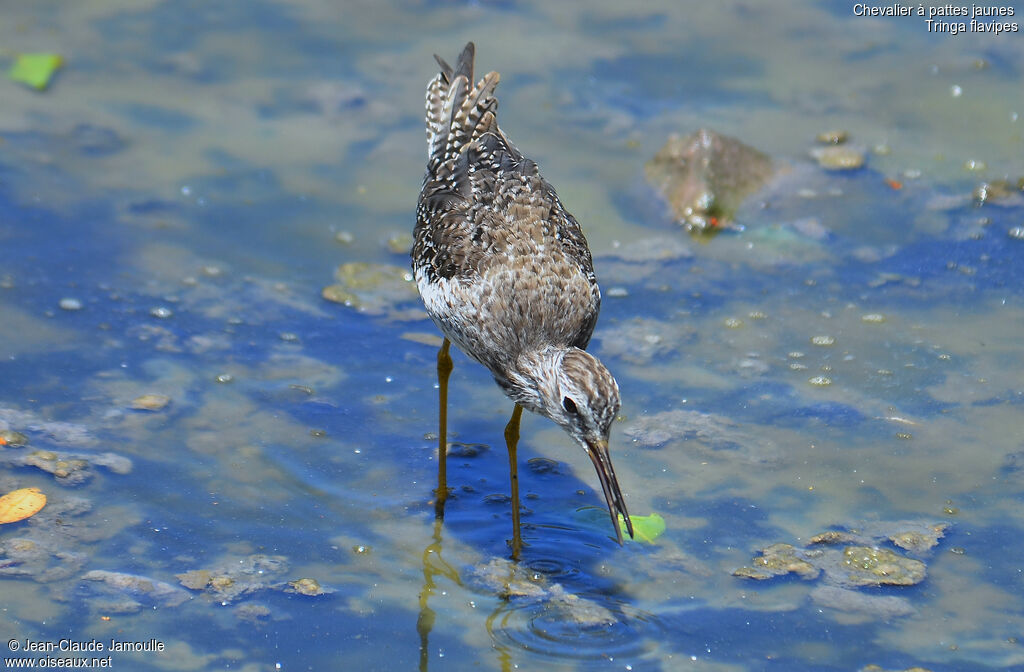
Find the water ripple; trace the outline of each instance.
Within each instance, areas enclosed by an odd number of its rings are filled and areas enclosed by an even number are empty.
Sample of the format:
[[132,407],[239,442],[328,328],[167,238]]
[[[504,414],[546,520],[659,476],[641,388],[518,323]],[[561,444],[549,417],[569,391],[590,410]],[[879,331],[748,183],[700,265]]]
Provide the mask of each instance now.
[[514,599],[503,603],[489,618],[487,624],[489,634],[498,646],[527,651],[545,658],[590,660],[643,655],[649,648],[651,643],[657,641],[662,628],[655,616],[603,595],[583,594],[577,595],[566,593],[556,584],[545,600]]

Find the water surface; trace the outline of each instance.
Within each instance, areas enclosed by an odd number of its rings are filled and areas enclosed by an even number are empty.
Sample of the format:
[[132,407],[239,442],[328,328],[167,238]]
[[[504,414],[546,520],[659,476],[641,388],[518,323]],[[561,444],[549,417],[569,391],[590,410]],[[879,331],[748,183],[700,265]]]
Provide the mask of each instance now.
[[[0,428],[25,435],[0,448],[0,492],[38,486],[50,499],[40,515],[0,527],[0,632],[20,641],[160,641],[163,652],[109,653],[114,668],[183,670],[352,669],[850,670],[855,669],[1006,670],[1024,667],[1022,350],[1024,209],[1019,191],[981,204],[972,194],[983,182],[1024,177],[1020,33],[939,35],[917,18],[856,18],[847,3],[337,3],[309,2],[39,2],[6,7],[0,30],[0,66],[19,52],[59,52],[67,61],[45,93],[0,81]],[[500,123],[517,145],[538,162],[588,236],[606,298],[592,347],[620,381],[624,405],[612,437],[616,467],[631,513],[663,515],[668,529],[654,544],[615,545],[590,462],[552,422],[527,416],[520,449],[525,551],[519,566],[509,564],[510,517],[502,429],[512,408],[481,367],[457,353],[451,389],[449,481],[454,490],[443,525],[435,525],[431,497],[436,471],[436,332],[402,279],[353,308],[320,298],[342,263],[408,269],[406,247],[424,164],[422,97],[436,51],[450,61],[470,38],[477,43],[478,70],[500,69]],[[701,127],[732,135],[772,156],[784,173],[775,187],[740,209],[742,229],[697,242],[674,224],[643,179],[643,166],[669,136]],[[853,531],[928,567],[925,581],[912,586],[850,587],[828,574],[757,581],[732,575],[772,543],[804,547],[825,530]],[[817,132],[845,129],[867,159],[861,170],[828,173],[810,157]],[[885,535],[922,525],[946,527],[935,547],[917,552],[897,548]],[[167,397],[155,411],[132,407],[145,393]]]

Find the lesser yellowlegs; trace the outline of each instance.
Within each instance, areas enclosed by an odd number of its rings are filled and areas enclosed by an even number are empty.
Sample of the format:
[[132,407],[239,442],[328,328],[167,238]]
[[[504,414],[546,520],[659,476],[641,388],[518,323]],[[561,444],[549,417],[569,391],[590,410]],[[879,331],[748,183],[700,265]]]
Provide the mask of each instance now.
[[618,514],[622,515],[630,537],[634,533],[608,450],[610,428],[621,406],[616,380],[598,359],[585,351],[597,320],[601,298],[588,245],[577,221],[562,205],[553,187],[541,176],[537,164],[523,155],[500,130],[496,121],[498,72],[491,72],[473,83],[474,44],[468,43],[453,67],[435,55],[442,71],[428,84],[426,103],[428,165],[418,203],[412,260],[416,283],[428,313],[445,337],[438,355],[440,403],[438,516],[442,514],[447,492],[446,472],[447,381],[452,368],[449,342],[489,369],[499,386],[516,403],[505,433],[510,465],[513,524],[512,555],[518,558],[521,546],[516,451],[522,408],[550,417],[584,448],[596,468],[617,538],[622,543]]

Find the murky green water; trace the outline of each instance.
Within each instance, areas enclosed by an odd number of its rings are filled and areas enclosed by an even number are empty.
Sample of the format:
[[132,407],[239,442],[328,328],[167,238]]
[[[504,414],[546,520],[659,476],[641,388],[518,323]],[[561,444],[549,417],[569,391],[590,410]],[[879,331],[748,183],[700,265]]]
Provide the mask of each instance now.
[[[854,17],[850,3],[563,3],[177,2],[7,3],[0,26],[0,69],[22,52],[57,52],[67,61],[45,93],[0,80],[0,431],[0,492],[40,487],[49,504],[30,519],[0,526],[0,631],[5,660],[94,656],[119,669],[275,669],[856,670],[860,669],[1005,670],[1024,668],[1022,337],[1024,322],[1024,196],[1013,187],[1024,174],[1021,34],[930,34],[923,18]],[[590,461],[548,420],[526,417],[520,450],[525,550],[520,565],[509,564],[510,517],[502,430],[511,406],[480,366],[457,354],[451,389],[449,483],[455,489],[442,526],[434,523],[437,335],[402,274],[424,162],[422,98],[435,51],[450,60],[472,38],[480,71],[501,70],[500,123],[514,142],[537,162],[587,232],[606,299],[591,348],[619,378],[624,406],[612,437],[616,467],[631,513],[663,515],[668,529],[652,544],[615,545]],[[697,242],[675,225],[644,179],[644,165],[669,137],[703,127],[734,136],[771,156],[781,174],[737,213],[740,230]],[[811,155],[818,132],[845,129],[866,165],[853,171],[825,171]],[[860,547],[890,551],[927,576],[915,585],[861,585],[857,576],[903,576]],[[762,580],[734,576],[737,569],[770,567],[789,574]],[[981,203],[976,188],[1003,178],[1012,188]],[[320,290],[336,282],[355,306],[324,301]],[[793,546],[780,565],[760,553],[775,543]],[[158,649],[110,652],[112,641]]]

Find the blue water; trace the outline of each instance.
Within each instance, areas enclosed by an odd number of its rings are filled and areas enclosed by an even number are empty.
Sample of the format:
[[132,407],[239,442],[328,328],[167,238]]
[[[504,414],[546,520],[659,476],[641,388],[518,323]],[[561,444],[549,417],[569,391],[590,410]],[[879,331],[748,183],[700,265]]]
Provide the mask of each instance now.
[[[1021,492],[1024,241],[1009,232],[1024,225],[1022,196],[978,206],[970,194],[982,181],[1024,176],[1019,34],[936,36],[915,19],[858,19],[844,3],[713,4],[326,3],[313,2],[36,4],[7,8],[0,26],[0,70],[19,51],[56,51],[67,61],[43,94],[0,80],[0,428],[25,434],[28,446],[0,445],[0,492],[38,486],[50,500],[35,518],[0,526],[0,633],[19,641],[160,641],[164,651],[108,654],[120,669],[264,669],[851,670],[874,664],[886,669],[1007,670],[1024,668]],[[408,254],[386,241],[410,230],[423,168],[422,94],[436,52],[450,60],[469,38],[477,41],[478,70],[500,69],[501,126],[538,163],[589,237],[606,298],[592,347],[619,379],[624,405],[611,439],[615,465],[633,515],[663,515],[668,529],[653,543],[616,545],[590,463],[549,420],[524,417],[519,456],[525,548],[519,566],[511,564],[507,460],[501,436],[511,407],[482,368],[457,352],[450,390],[449,439],[465,445],[447,458],[451,497],[441,526],[434,522],[437,412],[434,330],[411,293],[366,312],[321,299],[339,264],[367,263],[408,269]],[[739,213],[743,230],[696,242],[672,222],[643,179],[643,165],[671,134],[704,125],[769,152],[785,175]],[[814,591],[831,579],[740,579],[731,574],[774,542],[805,547],[812,535],[879,521],[921,521],[951,526],[931,551],[903,554],[926,562],[929,576],[920,585],[854,588],[866,602],[828,603]],[[817,132],[844,128],[865,151],[866,167],[843,173],[824,172],[808,155]],[[85,482],[74,484],[22,461],[36,450],[91,463]],[[689,252],[669,260],[620,257],[621,246],[652,238],[682,240]],[[671,428],[676,411],[703,414],[691,432]],[[170,398],[158,411],[131,408],[147,392]],[[288,584],[314,578],[324,593],[303,596]],[[95,571],[119,573],[121,588],[100,585]],[[878,596],[902,599],[901,616],[884,610]],[[666,434],[647,439],[637,428],[650,419]],[[217,579],[204,587],[184,577],[198,569]],[[106,452],[131,460],[130,470],[112,468]],[[825,231],[817,237],[798,226],[811,218]]]

